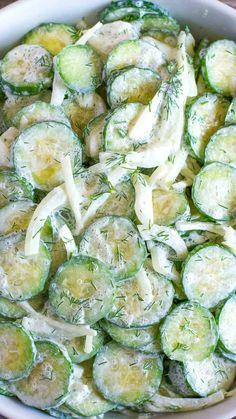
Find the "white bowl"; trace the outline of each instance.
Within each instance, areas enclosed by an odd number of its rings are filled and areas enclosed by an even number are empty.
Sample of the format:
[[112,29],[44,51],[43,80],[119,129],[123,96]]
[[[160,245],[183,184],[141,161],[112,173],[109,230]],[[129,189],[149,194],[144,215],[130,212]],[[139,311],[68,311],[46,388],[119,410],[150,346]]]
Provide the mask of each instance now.
[[[19,40],[22,35],[35,26],[44,22],[63,22],[74,23],[79,19],[85,16],[89,18],[89,22],[94,23],[96,19],[97,12],[107,4],[109,0],[20,0],[5,8],[0,10],[0,52],[1,54]],[[196,38],[207,36],[212,39],[227,38],[236,40],[236,11],[229,7],[215,0],[151,0],[167,8],[174,17],[183,25],[188,25]],[[229,399],[218,405],[196,412],[169,414],[158,414],[155,418],[162,419],[230,419],[236,416],[236,397]],[[39,419],[48,418],[50,417],[34,409],[27,407],[11,398],[0,396],[0,414],[4,415],[9,419]],[[106,415],[107,419],[115,418],[120,419],[125,416],[110,413]]]

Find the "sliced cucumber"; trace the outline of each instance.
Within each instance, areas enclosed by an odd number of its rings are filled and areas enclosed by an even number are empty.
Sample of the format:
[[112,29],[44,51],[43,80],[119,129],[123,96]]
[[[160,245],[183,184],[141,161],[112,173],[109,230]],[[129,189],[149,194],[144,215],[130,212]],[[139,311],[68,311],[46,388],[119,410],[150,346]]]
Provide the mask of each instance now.
[[119,21],[108,23],[104,25],[88,40],[88,44],[99,54],[104,61],[106,60],[107,56],[112,50],[116,45],[123,41],[127,40],[131,40],[138,39],[139,33],[138,27],[127,22]]
[[219,129],[210,139],[205,150],[205,164],[215,162],[219,162],[229,164],[236,167],[236,125],[230,125],[230,126]]
[[161,342],[163,351],[170,359],[180,361],[201,361],[209,356],[214,350],[217,344],[218,334],[216,324],[213,315],[205,308],[196,303],[189,302],[185,302],[176,306],[165,319],[161,327]]
[[143,145],[147,144],[144,138],[141,143],[139,138],[132,138],[128,136],[128,130],[130,126],[134,123],[138,115],[143,108],[143,105],[136,103],[131,103],[129,104],[125,104],[120,106],[110,113],[106,119],[103,133],[104,143],[104,148],[106,151],[110,151],[114,153],[127,153],[130,151],[134,151],[138,149]]
[[236,124],[236,98],[233,98],[232,102],[231,102],[230,106],[226,115],[225,122],[225,124],[229,125],[232,124]]
[[224,304],[219,313],[217,317],[218,326],[219,330],[219,342],[220,346],[225,353],[230,355],[234,355],[236,361],[236,332],[234,327],[231,326],[234,324],[234,318],[236,311],[236,296],[235,294],[227,300]]
[[30,105],[35,102],[38,101],[50,102],[51,96],[51,91],[47,90],[42,92],[37,95],[29,96],[22,96],[10,95],[8,94],[7,98],[4,103],[3,108],[3,118],[5,123],[7,127],[11,127],[13,124],[13,120],[17,112],[21,110],[23,108]]
[[106,115],[107,114],[102,114],[89,121],[89,122],[85,127],[83,131],[83,136],[85,144],[85,153],[87,156],[95,161],[99,161],[99,154],[102,150],[103,146],[103,132]]
[[32,186],[42,190],[50,190],[64,181],[61,165],[61,161],[69,154],[70,156],[74,173],[79,169],[82,163],[82,146],[76,134],[66,125],[58,122],[39,122],[24,130],[19,136],[14,144],[13,157],[15,166],[18,173],[29,182]]
[[198,75],[201,68],[201,65],[202,61],[206,54],[208,46],[210,45],[210,41],[206,38],[203,38],[199,43],[194,56],[194,66],[196,75]]
[[78,94],[68,98],[64,100],[63,105],[64,111],[69,118],[73,129],[82,139],[82,132],[84,128],[89,122],[89,121],[98,116],[106,111],[106,106],[104,101],[101,96],[96,93],[92,93],[88,94]]
[[[194,397],[197,395],[196,394],[191,387],[188,382],[186,378],[184,368],[184,364],[181,363],[177,361],[173,361],[169,360],[167,364],[168,366],[167,371],[167,375],[168,379],[176,392],[181,395],[185,397]],[[200,361],[203,362],[205,361]]]
[[67,407],[66,407],[64,403],[56,408],[47,409],[46,411],[50,416],[55,417],[61,419],[73,419],[71,418],[79,419],[79,416],[73,412]]
[[136,219],[135,218],[134,204],[135,200],[135,193],[134,188],[129,178],[127,178],[115,186],[114,191],[108,198],[104,204],[100,206],[97,212],[96,216],[98,217],[108,215],[115,215],[119,216],[128,217],[132,220]]
[[35,95],[51,87],[53,75],[53,64],[51,54],[43,47],[35,45],[22,44],[14,48],[6,54],[2,61],[1,60],[0,75],[1,83],[5,91],[9,91],[13,94],[26,96],[31,95]]
[[234,363],[216,354],[212,354],[211,356],[201,361],[186,361],[184,364],[184,372],[187,380],[192,389],[201,397],[205,397],[220,390],[228,391],[235,379],[236,367]]
[[66,401],[66,406],[78,415],[89,417],[94,416],[101,415],[111,410],[115,407],[115,404],[107,400],[99,393],[94,384],[93,379],[93,360],[89,360],[84,362],[80,367],[74,366],[74,375],[73,380],[68,397]]
[[11,202],[22,200],[33,200],[33,190],[30,184],[20,177],[12,170],[0,170],[0,209]]
[[111,77],[108,79],[107,88],[107,99],[110,106],[114,108],[123,103],[138,102],[147,105],[153,97],[157,91],[160,85],[160,76],[155,72],[149,69],[135,67],[134,65],[112,73]]
[[1,316],[9,318],[14,319],[22,318],[26,313],[23,308],[20,307],[17,303],[18,302],[11,301],[5,298],[1,297],[0,298],[0,314]]
[[99,17],[101,21],[105,23],[114,21],[119,20],[125,20],[130,21],[135,20],[140,18],[147,13],[151,13],[159,15],[163,15],[168,16],[168,14],[165,9],[153,3],[148,1],[125,0],[113,1],[104,9],[100,13]]
[[177,38],[176,33],[165,29],[160,30],[152,29],[145,32],[143,30],[143,36],[147,36],[157,40],[174,48],[176,47],[177,43]]
[[57,23],[45,23],[47,24],[42,24],[34,28],[25,35],[23,39],[23,43],[27,44],[40,45],[47,49],[52,55],[56,55],[65,47],[70,44],[73,44],[78,38],[78,34],[76,29],[74,26],[65,24]]
[[159,329],[157,325],[151,326],[144,328],[128,328],[120,327],[115,324],[110,322],[104,319],[99,323],[102,327],[108,334],[112,339],[123,346],[135,349],[141,349],[139,350],[145,349],[146,345],[153,342],[157,336]]
[[0,236],[23,231],[25,232],[32,217],[35,208],[35,204],[33,202],[28,200],[29,201],[24,201],[12,202],[0,209],[0,217],[1,221],[0,228]]
[[49,295],[50,302],[57,315],[64,319],[68,322],[76,324],[81,324],[85,323],[92,324],[104,317],[112,308],[114,292],[111,275],[105,264],[93,258],[86,256],[77,256],[72,258],[61,266],[50,284]]
[[161,346],[160,335],[158,332],[158,334],[153,342],[152,342],[147,345],[146,345],[139,349],[141,351],[147,354],[157,355],[162,354],[163,354],[162,348]]
[[54,239],[52,243],[51,253],[52,263],[51,261],[50,273],[50,277],[52,277],[56,273],[58,269],[67,259],[67,255],[65,246],[62,240],[58,238],[59,239]]
[[192,197],[194,204],[199,211],[211,219],[219,221],[225,221],[235,218],[236,186],[236,169],[228,165],[220,163],[211,163],[201,169],[199,173],[195,178],[192,190]]
[[29,375],[30,371],[32,370],[35,359],[36,353],[36,349],[33,340],[28,332],[21,326],[13,323],[7,322],[0,322],[0,357],[1,361],[0,368],[0,379],[7,380],[18,380]]
[[[163,276],[158,274],[146,263],[145,270],[149,284],[144,284],[144,279],[137,274],[137,276],[121,284],[118,284],[114,303],[112,309],[107,315],[107,319],[118,326],[123,327],[143,327],[159,323],[161,319],[165,317],[169,310],[172,304],[174,296],[174,289],[171,282]],[[148,286],[151,288],[149,292]]]
[[74,46],[69,46],[63,49],[57,57],[57,68],[61,78],[68,88],[80,93],[88,93],[94,91],[102,82],[102,64],[100,59],[98,55],[90,46],[86,45],[72,45]]
[[128,218],[116,216],[106,216],[98,219],[91,224],[85,231],[81,239],[79,249],[81,254],[86,255],[90,255],[98,259],[107,264],[111,271],[114,279],[118,281],[123,280],[132,276],[140,269],[143,264],[146,257],[146,250],[145,245],[140,236],[136,227]]
[[204,158],[204,150],[210,138],[217,130],[220,127],[224,124],[225,117],[229,106],[229,101],[221,96],[216,94],[207,93],[194,100],[192,104],[188,108],[187,112],[186,133],[186,139],[197,159],[203,162]]
[[165,63],[165,59],[163,54],[158,48],[143,40],[138,40],[124,41],[116,46],[109,55],[105,66],[105,70],[106,78],[110,76],[113,71],[122,69],[123,68],[132,65],[136,66],[136,67],[149,69],[157,72]]
[[72,367],[71,362],[65,352],[56,344],[47,340],[36,342],[37,355],[36,362],[29,376],[28,377],[18,381],[14,385],[13,392],[23,403],[41,409],[45,409],[62,404],[67,397],[72,376]]
[[50,265],[50,254],[45,245],[41,242],[39,252],[36,256],[28,257],[24,256],[24,237],[21,233],[6,236],[0,239],[0,262],[1,270],[0,293],[2,296],[12,300],[26,300],[38,294],[43,291],[48,276]]
[[178,220],[187,218],[190,214],[190,210],[189,205],[184,193],[179,193],[174,191],[170,189],[171,190],[154,189],[152,192],[152,198],[154,217],[154,223],[161,225],[169,225],[173,224]]
[[22,130],[38,122],[45,121],[54,121],[63,123],[66,125],[70,126],[69,120],[61,108],[41,101],[37,101],[31,105],[25,107],[20,110],[16,114],[13,120],[13,125],[19,129]]
[[84,351],[85,347],[86,337],[77,337],[70,340],[63,341],[63,344],[66,348],[71,359],[73,363],[78,364],[91,358],[98,352],[105,342],[105,335],[103,331],[98,327],[93,325],[93,329],[97,330],[97,335],[93,337],[92,346],[92,350],[88,353]]
[[189,300],[196,301],[203,306],[210,309],[214,308],[232,293],[236,290],[236,257],[224,247],[215,244],[207,244],[196,248],[189,254],[189,255],[184,263],[182,271],[182,281],[185,293]]
[[213,90],[226,96],[235,96],[236,92],[236,85],[235,81],[236,73],[235,67],[236,53],[236,43],[230,40],[219,40],[212,43],[208,48],[205,56],[203,60],[202,69],[202,73],[204,78],[206,82]]
[[10,391],[10,383],[6,381],[2,380],[0,380],[0,394],[5,396],[12,397],[15,395]]
[[148,355],[141,352],[119,346],[112,342],[103,347],[97,355],[95,359],[93,370],[93,376],[95,384],[104,397],[118,404],[126,406],[134,406],[148,399],[157,391],[161,381],[162,375],[162,357],[154,355]]
[[155,14],[151,13],[147,13],[142,17],[141,22],[141,32],[146,32],[150,30],[167,30],[173,32],[178,32],[180,28],[179,25],[175,19],[170,16],[162,16]]

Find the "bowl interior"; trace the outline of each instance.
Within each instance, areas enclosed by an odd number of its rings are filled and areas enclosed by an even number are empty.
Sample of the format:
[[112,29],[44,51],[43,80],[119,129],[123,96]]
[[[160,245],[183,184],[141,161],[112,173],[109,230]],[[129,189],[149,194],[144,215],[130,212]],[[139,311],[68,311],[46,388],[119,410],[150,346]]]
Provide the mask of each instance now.
[[[51,0],[18,0],[17,2],[1,10],[0,11],[0,54],[3,55],[6,50],[16,43],[29,30],[40,23],[47,22],[61,22],[74,23],[85,16],[88,23],[94,23],[97,19],[97,14],[105,5],[109,3],[109,0],[69,0],[65,1]],[[197,40],[205,36],[211,39],[221,39],[226,38],[236,40],[236,11],[229,7],[215,0],[151,0],[166,8],[184,27],[188,25]],[[168,414],[159,414],[153,417],[160,419],[202,419],[230,419],[235,416],[236,408],[236,402],[235,398],[231,398],[220,404],[204,410],[195,412]],[[11,419],[38,419],[49,418],[49,416],[35,409],[27,407],[15,400],[0,395],[0,413]],[[128,417],[129,416],[112,413],[106,415],[107,419]]]

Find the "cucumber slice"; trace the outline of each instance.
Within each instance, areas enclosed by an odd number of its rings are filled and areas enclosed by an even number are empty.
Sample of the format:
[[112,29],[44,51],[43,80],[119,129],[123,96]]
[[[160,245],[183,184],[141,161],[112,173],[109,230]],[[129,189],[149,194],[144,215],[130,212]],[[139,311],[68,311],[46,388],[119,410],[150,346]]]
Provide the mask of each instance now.
[[206,38],[203,38],[199,43],[194,56],[194,64],[195,72],[198,76],[201,68],[202,61],[206,54],[208,46],[210,45],[210,41]]
[[13,170],[0,170],[0,209],[11,202],[22,200],[33,200],[33,190],[30,184],[23,179],[18,176]]
[[24,256],[24,236],[18,232],[18,234],[14,234],[0,238],[0,261],[1,271],[0,294],[5,297],[11,300],[18,300],[23,301],[36,295],[43,291],[48,276],[50,265],[50,254],[46,246],[41,242],[39,252],[36,256],[28,257]]
[[37,95],[29,96],[20,96],[12,95],[8,94],[7,98],[4,103],[3,108],[3,118],[5,123],[7,127],[11,127],[13,124],[13,120],[17,112],[19,111],[23,108],[30,105],[35,102],[38,101],[50,102],[51,96],[51,91],[47,90],[42,92]]
[[64,405],[66,404],[63,404],[58,407],[54,409],[55,408],[48,409],[48,410],[46,409],[47,412],[50,416],[55,417],[61,419],[73,419],[71,418],[79,419],[80,417],[69,409],[69,408]]
[[8,322],[0,322],[0,356],[1,360],[0,369],[0,379],[7,380],[18,380],[29,375],[30,371],[32,370],[35,359],[36,353],[36,349],[33,340],[28,332],[20,325]]
[[65,245],[61,239],[54,239],[52,243],[52,247],[50,251],[51,253],[51,258],[52,258],[50,270],[50,277],[54,276],[58,269],[67,259],[67,255]]
[[160,85],[160,76],[155,72],[149,69],[134,67],[136,66],[131,66],[115,72],[113,72],[107,83],[107,99],[109,104],[112,109],[118,106],[123,103],[138,102],[147,105],[153,97],[157,91]]
[[133,40],[138,39],[139,35],[138,27],[127,22],[119,21],[108,23],[104,25],[88,40],[88,44],[99,54],[104,62],[108,55],[116,45],[123,41],[128,40]]
[[236,169],[228,165],[220,163],[211,163],[201,169],[199,173],[195,178],[192,189],[192,197],[194,204],[199,211],[211,219],[219,221],[227,221],[232,219],[235,217],[236,185]]
[[98,116],[106,111],[106,106],[104,100],[96,93],[92,93],[88,94],[78,94],[68,98],[64,100],[63,105],[64,111],[69,118],[73,129],[82,139],[82,134],[83,130],[90,120]]
[[217,349],[218,349],[219,352],[223,357],[232,361],[235,363],[236,361],[236,355],[228,351],[224,351],[220,345],[219,345]]
[[158,334],[153,342],[152,342],[147,345],[146,345],[139,349],[141,351],[145,353],[146,354],[151,354],[156,355],[163,354],[163,352],[161,346],[160,335],[158,332]]
[[12,397],[14,396],[14,394],[10,392],[10,383],[6,381],[0,380],[0,394],[5,396]]
[[102,82],[102,64],[100,59],[98,55],[90,46],[86,45],[72,45],[74,46],[69,46],[63,49],[57,57],[57,69],[63,81],[68,88],[80,93],[88,93],[94,91]]
[[26,179],[32,186],[42,190],[50,190],[62,183],[64,179],[61,166],[61,162],[66,155],[70,155],[71,160],[74,173],[79,169],[82,163],[82,146],[77,136],[69,127],[62,123],[50,121],[51,122],[39,122],[24,130],[18,137],[14,145],[13,154],[14,164],[19,175]]
[[120,284],[118,284],[115,300],[112,309],[107,315],[107,319],[118,326],[123,327],[143,327],[159,323],[161,319],[165,317],[169,310],[173,302],[174,294],[174,289],[171,282],[163,276],[158,274],[150,268],[150,264],[145,264],[145,272],[149,283],[151,294],[151,298],[148,298],[148,290],[146,284],[143,283],[144,280],[138,275],[130,280]]
[[214,350],[217,344],[218,334],[216,324],[213,315],[205,308],[196,303],[188,302],[183,302],[185,303],[178,304],[165,319],[161,327],[161,342],[163,351],[170,359],[180,361],[201,361],[209,356]]
[[0,209],[0,217],[1,221],[0,228],[0,236],[19,232],[26,231],[35,209],[35,204],[31,201],[20,201],[16,202],[12,202]]
[[53,55],[57,55],[62,49],[70,44],[72,44],[78,39],[78,35],[77,31],[75,27],[71,25],[58,23],[48,23],[46,24],[42,24],[34,28],[25,35],[23,39],[23,43],[27,44],[40,45],[45,48]]
[[186,140],[195,156],[200,162],[204,161],[204,150],[210,138],[217,130],[220,127],[224,124],[224,120],[229,106],[229,101],[221,96],[216,94],[207,93],[193,101],[193,103],[189,106],[187,111],[186,134]]
[[61,266],[50,284],[49,295],[50,302],[56,314],[68,322],[75,324],[85,324],[83,323],[93,324],[102,318],[111,310],[113,302],[114,290],[111,274],[107,268],[102,262],[90,257],[81,255],[72,258]]
[[84,362],[80,367],[74,366],[74,377],[66,403],[65,403],[68,408],[78,415],[80,415],[88,417],[100,415],[113,409],[116,405],[106,399],[98,392],[94,384],[92,379],[93,373],[93,360],[89,360]]
[[103,132],[106,115],[107,114],[102,114],[89,121],[89,122],[85,127],[83,131],[83,136],[85,144],[85,153],[87,156],[95,161],[99,161],[99,154],[102,150],[103,142]]
[[143,33],[143,36],[146,36],[151,37],[165,44],[174,48],[177,46],[177,37],[175,33],[171,31],[165,29],[159,30],[151,29],[153,30],[148,30],[148,31]]
[[103,331],[98,327],[95,325],[93,325],[93,329],[97,331],[97,335],[93,337],[92,346],[92,350],[88,353],[84,351],[85,347],[85,345],[86,337],[82,336],[83,337],[76,337],[70,340],[63,341],[63,344],[66,348],[71,359],[73,363],[78,364],[87,360],[93,357],[98,352],[105,342],[105,335]]
[[111,52],[108,57],[104,70],[107,79],[113,71],[122,69],[123,68],[132,65],[136,66],[136,67],[149,69],[157,72],[165,63],[165,59],[163,54],[158,48],[147,42],[139,39],[139,40],[124,41],[116,46]]
[[112,402],[126,406],[134,406],[150,398],[158,389],[161,381],[163,368],[162,363],[162,357],[154,355],[148,355],[132,349],[124,348],[112,342],[104,346],[96,356],[93,368],[93,378],[96,386],[103,396]]
[[138,19],[147,13],[151,13],[161,15],[168,15],[165,9],[153,3],[148,1],[125,0],[113,1],[104,9],[100,12],[99,16],[99,20],[103,22],[103,23],[110,22],[118,20],[125,20],[130,21]]
[[145,245],[140,236],[136,227],[128,218],[116,216],[106,216],[100,218],[92,223],[85,231],[80,241],[79,250],[82,255],[90,255],[98,259],[107,264],[111,271],[113,277],[116,281],[123,280],[132,276],[140,269],[143,264],[146,257],[146,250]]
[[51,87],[53,76],[53,64],[51,54],[43,47],[35,45],[22,44],[14,48],[6,54],[1,62],[0,73],[0,77],[2,85],[5,91],[9,91],[13,94],[26,96],[31,95],[35,95]]
[[236,332],[234,327],[232,327],[234,316],[236,312],[236,296],[235,294],[227,300],[224,304],[219,313],[217,317],[217,321],[219,330],[219,342],[220,346],[224,352],[224,355],[228,353],[234,355],[236,361]]
[[1,316],[13,319],[18,319],[24,317],[26,313],[25,312],[16,302],[8,300],[8,299],[1,297],[0,298],[0,314]]
[[236,92],[236,86],[235,82],[236,72],[235,68],[236,50],[236,43],[230,40],[219,40],[212,43],[208,48],[205,56],[203,60],[202,69],[202,73],[205,81],[213,90],[226,96],[235,96]]
[[220,390],[228,391],[235,379],[236,367],[234,363],[214,353],[209,357],[201,361],[186,361],[184,364],[184,372],[187,380],[189,384],[198,395],[202,397],[205,397]]
[[179,193],[174,191],[170,189],[171,190],[154,189],[152,192],[152,198],[154,218],[154,224],[165,225],[169,225],[173,224],[179,220],[187,218],[190,214],[190,210],[189,205],[184,193]]
[[18,381],[14,385],[13,392],[23,403],[40,409],[45,409],[59,405],[63,403],[67,397],[72,376],[72,365],[66,353],[56,344],[46,340],[44,341],[39,341],[35,343],[37,351],[36,363],[28,377]]
[[108,198],[104,204],[100,206],[97,212],[96,216],[99,217],[107,215],[114,215],[126,217],[130,218],[131,220],[135,220],[134,202],[135,204],[135,191],[133,186],[129,178],[128,178],[123,181],[119,183],[115,186],[114,191]]
[[215,162],[219,162],[229,164],[236,167],[236,125],[230,125],[230,126],[219,129],[210,139],[205,150],[205,164]]
[[104,319],[100,323],[101,327],[105,330],[112,339],[123,346],[135,349],[141,349],[139,350],[145,349],[146,345],[154,341],[157,336],[159,328],[155,325],[144,328],[128,328],[120,327]]
[[226,248],[222,246],[211,244],[196,247],[189,255],[184,263],[182,270],[182,281],[185,293],[189,300],[196,301],[203,306],[210,309],[215,307],[232,293],[236,290],[236,257]]
[[36,102],[28,106],[23,108],[17,112],[13,120],[13,125],[20,130],[22,130],[38,122],[45,121],[54,121],[63,123],[70,127],[70,123],[68,118],[60,107],[54,106],[44,102],[40,101],[36,101]]
[[141,32],[146,32],[150,30],[167,30],[173,32],[178,32],[180,29],[180,27],[176,20],[170,16],[162,16],[155,14],[151,13],[147,13],[142,17],[141,22]]
[[106,120],[103,133],[104,147],[105,151],[110,151],[114,153],[127,153],[131,151],[135,151],[143,145],[147,144],[144,138],[141,143],[139,138],[132,138],[128,136],[128,131],[129,127],[136,119],[139,114],[143,108],[143,105],[136,103],[131,103],[122,105],[109,114]]
[[[168,361],[167,375],[168,379],[176,392],[181,395],[185,397],[194,397],[197,395],[196,394],[191,387],[188,382],[185,375],[184,366],[183,364],[177,361],[170,361],[172,360]],[[206,362],[204,361],[206,360],[202,361],[200,362]]]
[[225,122],[226,125],[235,124],[236,124],[236,98],[233,98],[232,102],[231,102],[230,106],[226,115]]
[[207,86],[206,84],[201,73],[200,73],[197,79],[197,89],[198,95],[202,95],[206,93],[212,93],[212,89],[211,89],[208,84]]

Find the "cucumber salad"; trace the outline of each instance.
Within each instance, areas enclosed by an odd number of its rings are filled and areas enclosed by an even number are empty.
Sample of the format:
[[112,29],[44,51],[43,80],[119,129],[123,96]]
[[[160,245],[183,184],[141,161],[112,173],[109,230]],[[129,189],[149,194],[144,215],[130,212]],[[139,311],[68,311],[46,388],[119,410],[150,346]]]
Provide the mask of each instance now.
[[197,45],[188,27],[183,28],[165,9],[147,0],[119,0],[110,2],[99,14],[97,24],[89,24],[85,17],[74,26],[64,23],[43,23],[24,35],[17,45],[0,58],[0,394],[17,398],[22,402],[60,418],[98,417],[110,411],[132,415],[147,413],[191,411],[208,407],[236,394],[234,387],[236,372],[236,54],[236,43],[232,40],[201,40]]

